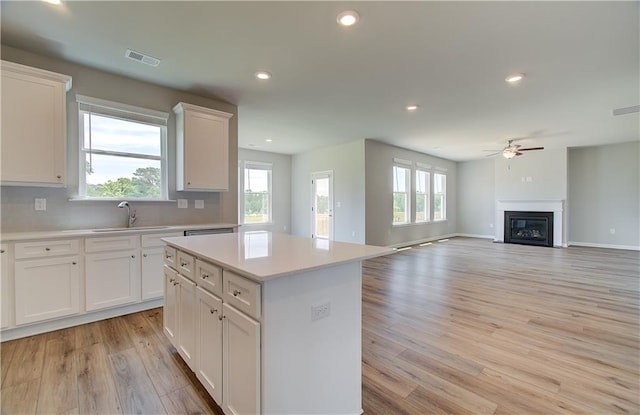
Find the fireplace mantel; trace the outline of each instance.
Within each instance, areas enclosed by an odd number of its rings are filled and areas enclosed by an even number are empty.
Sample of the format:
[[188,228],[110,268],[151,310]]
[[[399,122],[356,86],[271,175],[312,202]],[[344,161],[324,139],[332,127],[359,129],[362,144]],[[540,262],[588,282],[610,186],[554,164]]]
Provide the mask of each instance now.
[[553,238],[555,247],[567,247],[566,243],[564,239],[564,200],[498,200],[496,203],[496,214],[495,227],[496,233],[494,239],[497,242],[504,242],[504,217],[505,211],[554,212],[554,227]]

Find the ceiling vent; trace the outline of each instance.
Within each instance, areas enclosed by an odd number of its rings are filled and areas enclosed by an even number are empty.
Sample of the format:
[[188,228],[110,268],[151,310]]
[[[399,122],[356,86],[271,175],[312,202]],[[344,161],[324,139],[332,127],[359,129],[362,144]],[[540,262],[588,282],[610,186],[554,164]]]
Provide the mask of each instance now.
[[636,113],[640,112],[640,105],[635,105],[637,106],[633,106],[622,108],[614,109],[612,112],[613,116],[618,116],[627,114]]
[[150,66],[156,67],[160,64],[160,59],[155,58],[130,49],[126,49],[125,57],[126,57],[135,61],[143,63]]

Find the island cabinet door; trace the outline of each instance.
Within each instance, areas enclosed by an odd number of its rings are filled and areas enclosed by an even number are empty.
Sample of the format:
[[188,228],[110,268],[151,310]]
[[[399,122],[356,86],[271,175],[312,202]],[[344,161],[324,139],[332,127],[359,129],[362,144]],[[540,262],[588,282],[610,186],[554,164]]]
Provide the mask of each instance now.
[[196,302],[195,298],[196,284],[181,275],[178,275],[178,333],[178,345],[177,349],[180,355],[192,371],[196,372],[196,320],[197,316],[196,309]]
[[218,405],[222,406],[222,319],[222,300],[201,288],[197,286],[196,291],[198,318],[198,326],[196,331],[197,343],[197,365],[196,376]]
[[177,275],[176,271],[165,265],[163,269],[164,279],[164,296],[163,319],[163,331],[175,348],[177,346],[177,292],[178,288]]
[[260,414],[260,323],[233,308],[223,303],[223,408],[226,415]]

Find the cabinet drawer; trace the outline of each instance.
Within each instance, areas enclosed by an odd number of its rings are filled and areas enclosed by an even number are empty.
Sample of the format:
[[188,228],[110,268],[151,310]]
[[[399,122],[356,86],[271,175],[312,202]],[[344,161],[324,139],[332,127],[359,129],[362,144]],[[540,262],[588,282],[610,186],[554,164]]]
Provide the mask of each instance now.
[[176,268],[178,271],[178,273],[188,278],[193,281],[195,273],[195,258],[188,254],[181,251],[177,251],[176,260],[177,261]]
[[135,235],[133,236],[117,236],[113,237],[87,238],[85,241],[85,252],[97,252],[123,250],[136,249],[139,247],[139,235]]
[[79,240],[75,239],[71,240],[61,240],[39,241],[19,243],[15,243],[15,259],[19,259],[56,256],[63,255],[75,254],[79,253]]
[[196,262],[196,283],[203,288],[213,294],[220,296],[222,295],[222,271],[220,267],[197,259]]
[[177,268],[176,263],[176,259],[177,253],[177,249],[167,245],[164,247],[164,251],[163,255],[164,259],[164,264],[174,269],[176,269]]
[[261,318],[261,288],[260,284],[252,281],[224,269],[223,274],[223,300],[228,303],[247,314],[255,318]]
[[161,238],[175,237],[179,236],[183,236],[183,234],[179,232],[174,232],[170,233],[148,234],[141,235],[142,248],[153,247],[161,247],[165,245],[165,242],[162,241]]

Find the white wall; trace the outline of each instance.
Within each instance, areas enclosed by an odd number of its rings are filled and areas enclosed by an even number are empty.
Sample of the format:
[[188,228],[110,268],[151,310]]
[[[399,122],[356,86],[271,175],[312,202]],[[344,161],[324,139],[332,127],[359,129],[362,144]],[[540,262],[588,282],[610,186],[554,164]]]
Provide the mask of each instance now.
[[309,237],[311,233],[311,172],[333,171],[334,203],[334,240],[348,242],[364,243],[365,225],[365,193],[364,160],[364,139],[349,143],[320,149],[292,156],[291,180],[292,198],[292,234]]
[[[174,199],[180,198],[188,200],[189,209],[178,209],[176,202],[132,202],[138,217],[137,226],[206,223],[216,222],[237,223],[237,163],[230,163],[229,175],[230,187],[229,192],[177,192],[175,184],[175,116],[172,111],[173,106],[181,101],[233,113],[229,127],[229,160],[237,160],[237,107],[219,100],[172,89],[101,71],[64,61],[38,55],[2,45],[1,51],[2,59],[73,76],[72,89],[67,95],[67,129],[68,137],[67,166],[68,188],[1,187],[1,231],[7,232],[126,226],[126,214],[113,201],[83,202],[69,202],[68,198],[77,195],[78,177],[78,114],[75,99],[76,94],[114,101],[169,113],[167,141],[168,148],[169,198]],[[47,210],[35,212],[34,207],[34,198],[47,198]],[[205,209],[194,209],[194,200],[204,200]]]
[[458,188],[457,233],[473,236],[477,236],[494,238],[495,224],[495,170],[493,157],[484,159],[458,163],[457,177],[458,181]]
[[256,224],[242,225],[239,231],[247,231],[264,230],[278,232],[290,233],[291,227],[291,156],[287,155],[239,148],[238,155],[240,162],[249,161],[268,163],[272,164],[272,223],[268,224]]
[[560,149],[550,149],[528,152],[521,156],[509,159],[499,156],[494,157],[495,179],[495,200],[567,200],[567,151],[565,147]]
[[[366,244],[386,246],[404,245],[449,235],[456,233],[457,193],[457,163],[452,161],[381,143],[374,140],[365,140],[366,203]],[[415,171],[416,162],[428,164],[436,168],[445,168],[447,177],[446,186],[447,197],[446,206],[446,211],[447,220],[443,221],[395,226],[392,225],[393,211],[393,201],[392,170],[394,157],[413,162],[412,175]],[[415,200],[412,196],[412,211],[415,210]],[[411,187],[415,187],[414,180]],[[432,175],[436,170],[432,169]]]
[[[575,148],[569,150],[569,245],[573,244],[640,249],[640,144],[636,141],[627,143],[593,147]],[[611,233],[612,228],[616,233]]]

